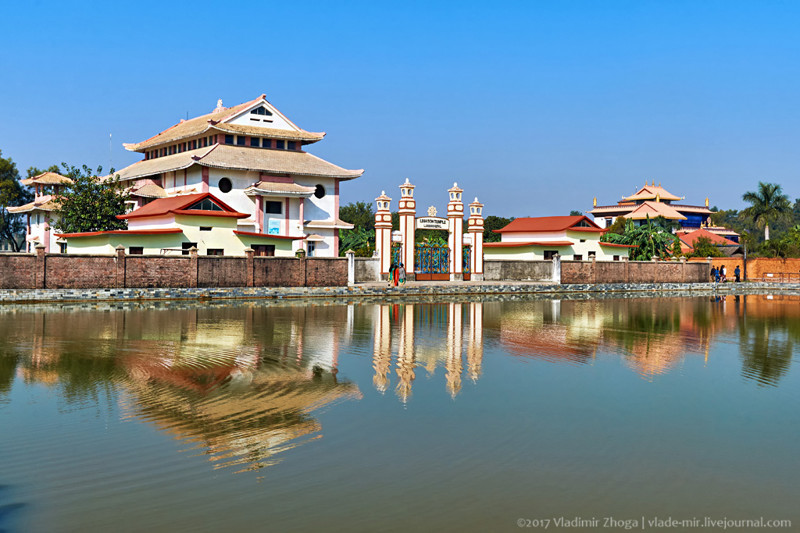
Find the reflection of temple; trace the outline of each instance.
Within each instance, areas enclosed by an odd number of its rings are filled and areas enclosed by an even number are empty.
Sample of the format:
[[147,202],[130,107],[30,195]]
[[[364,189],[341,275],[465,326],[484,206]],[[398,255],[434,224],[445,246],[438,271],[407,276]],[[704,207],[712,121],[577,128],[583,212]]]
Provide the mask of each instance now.
[[[275,463],[277,454],[321,436],[321,425],[311,413],[336,401],[361,397],[357,385],[337,379],[338,352],[352,324],[352,307],[312,306],[304,307],[247,307],[109,312],[32,313],[22,329],[9,333],[5,340],[33,339],[30,350],[13,361],[21,378],[63,388],[66,397],[95,397],[103,390],[116,390],[123,416],[141,419],[182,441],[199,445],[216,466],[255,469]],[[93,346],[87,355],[86,344]]]
[[452,302],[443,304],[402,304],[376,305],[373,323],[373,365],[375,372],[373,381],[377,389],[382,392],[389,388],[393,365],[397,379],[396,393],[404,403],[410,398],[418,367],[423,367],[430,376],[441,366],[445,368],[446,389],[454,398],[461,390],[464,367],[464,348],[466,335],[466,354],[467,376],[474,381],[480,378],[483,354],[483,318],[482,303],[461,303]]

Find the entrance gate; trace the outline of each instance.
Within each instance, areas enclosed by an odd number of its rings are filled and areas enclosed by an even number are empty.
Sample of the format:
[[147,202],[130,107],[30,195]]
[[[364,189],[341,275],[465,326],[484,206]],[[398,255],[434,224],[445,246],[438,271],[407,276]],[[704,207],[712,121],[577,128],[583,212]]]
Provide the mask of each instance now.
[[422,244],[415,247],[415,268],[416,280],[421,281],[446,281],[450,279],[449,266],[450,249],[446,246]]
[[[427,217],[416,218],[416,202],[413,195],[414,186],[407,181],[400,186],[401,194],[399,205],[399,232],[392,232],[392,215],[390,209],[391,199],[384,192],[376,199],[377,211],[375,215],[376,247],[381,276],[388,275],[391,264],[404,264],[408,280],[470,280],[473,276],[477,280],[483,280],[483,228],[482,205],[477,199],[469,205],[469,218],[465,221],[465,212],[461,197],[463,191],[455,184],[448,190],[449,200],[446,219],[436,217],[436,209],[432,206]],[[415,239],[415,229],[439,229],[448,231],[448,245],[416,244]],[[471,238],[464,242],[464,223]]]

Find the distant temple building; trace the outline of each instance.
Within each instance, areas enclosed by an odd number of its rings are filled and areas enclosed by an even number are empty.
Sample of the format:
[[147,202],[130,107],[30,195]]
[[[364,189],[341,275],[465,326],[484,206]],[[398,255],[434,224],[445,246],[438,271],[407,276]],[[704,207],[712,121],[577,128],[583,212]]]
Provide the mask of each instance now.
[[[149,243],[137,243],[137,236],[132,233],[94,234],[90,244],[79,234],[65,235],[72,250],[100,247],[106,249],[120,245],[150,254],[158,247],[151,230],[177,230],[159,237],[170,241],[162,248],[179,250],[193,244],[201,254],[243,255],[244,248],[252,247],[264,255],[289,255],[302,249],[310,256],[334,257],[338,255],[339,230],[354,228],[338,218],[340,182],[360,177],[364,170],[347,170],[305,152],[303,146],[320,141],[326,134],[305,131],[294,124],[261,95],[252,101],[226,108],[220,100],[211,113],[181,122],[142,142],[124,145],[126,149],[144,154],[144,159],[115,173],[131,194],[131,212],[125,218],[138,221],[135,232],[150,231]],[[190,237],[189,221],[221,214],[228,215],[224,224],[203,223],[203,228],[215,228]],[[184,195],[202,195],[175,202],[163,200]],[[159,208],[143,211],[146,205],[159,200]],[[153,216],[164,211],[171,215]]]
[[653,219],[659,217],[678,222],[683,230],[694,230],[702,228],[737,243],[740,236],[735,232],[727,228],[711,226],[711,216],[712,212],[709,208],[709,201],[707,197],[704,206],[698,206],[672,203],[685,199],[671,193],[653,181],[651,185],[646,183],[633,195],[625,197],[615,205],[598,206],[596,197],[593,202],[593,209],[586,212],[593,216],[596,223],[602,228],[606,228],[613,224],[618,217],[640,222],[648,218]]
[[35,246],[43,244],[46,252],[52,252],[59,251],[60,242],[56,242],[58,238],[51,228],[58,220],[52,212],[57,208],[55,198],[63,188],[73,183],[73,179],[51,172],[46,172],[31,178],[21,180],[21,184],[34,188],[34,201],[21,206],[8,207],[8,212],[16,214],[26,214],[26,239],[25,251],[32,252]]

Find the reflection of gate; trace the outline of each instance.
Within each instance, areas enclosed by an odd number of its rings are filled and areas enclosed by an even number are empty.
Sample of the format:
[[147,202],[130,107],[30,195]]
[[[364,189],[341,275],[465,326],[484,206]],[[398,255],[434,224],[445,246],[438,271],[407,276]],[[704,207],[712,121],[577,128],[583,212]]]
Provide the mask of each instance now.
[[463,261],[462,266],[463,280],[468,282],[471,278],[471,267],[470,269],[471,261],[471,247],[465,246],[463,250]]
[[421,281],[431,281],[429,280],[444,281],[449,280],[449,257],[450,251],[447,246],[423,245],[417,245],[415,249],[415,262],[416,280]]

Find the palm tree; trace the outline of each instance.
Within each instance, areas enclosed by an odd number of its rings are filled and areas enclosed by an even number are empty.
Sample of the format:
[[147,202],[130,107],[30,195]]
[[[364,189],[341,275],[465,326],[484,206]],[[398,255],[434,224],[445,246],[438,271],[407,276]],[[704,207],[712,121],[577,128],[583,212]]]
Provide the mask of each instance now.
[[758,190],[755,192],[747,192],[743,195],[743,199],[751,204],[751,206],[743,210],[743,214],[754,222],[759,227],[764,227],[765,233],[765,241],[769,241],[769,223],[785,217],[791,212],[791,207],[788,196],[782,193],[781,185],[768,183],[759,182]]

